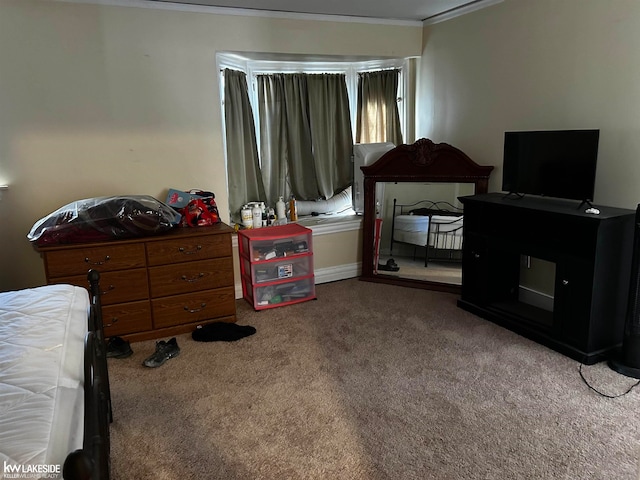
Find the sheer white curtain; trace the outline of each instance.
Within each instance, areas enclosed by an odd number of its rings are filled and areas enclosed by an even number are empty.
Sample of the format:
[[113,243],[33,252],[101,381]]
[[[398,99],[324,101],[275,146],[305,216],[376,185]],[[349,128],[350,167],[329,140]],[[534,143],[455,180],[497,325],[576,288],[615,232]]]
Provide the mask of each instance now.
[[357,120],[356,131],[356,143],[362,143],[391,142],[398,146],[403,143],[398,107],[398,89],[400,70],[394,69],[360,73],[358,77]]
[[260,201],[266,198],[259,161],[254,123],[253,112],[249,102],[246,73],[229,69],[224,69],[224,111],[225,117],[229,203],[231,219],[236,222],[240,222],[240,208],[249,201]]

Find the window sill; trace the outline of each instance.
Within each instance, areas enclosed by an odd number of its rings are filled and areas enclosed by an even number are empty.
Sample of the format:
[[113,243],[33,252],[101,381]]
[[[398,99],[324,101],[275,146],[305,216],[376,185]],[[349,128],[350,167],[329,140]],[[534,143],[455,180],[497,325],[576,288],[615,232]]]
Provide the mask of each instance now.
[[309,216],[301,217],[296,223],[311,229],[314,235],[330,234],[358,230],[363,227],[362,226],[363,217],[361,215],[352,214],[348,215],[331,215]]
[[[301,217],[296,223],[311,229],[314,236],[319,235],[332,234],[358,230],[362,228],[363,216],[354,214],[347,215],[331,215],[309,216]],[[237,234],[232,235],[232,246],[237,247]]]

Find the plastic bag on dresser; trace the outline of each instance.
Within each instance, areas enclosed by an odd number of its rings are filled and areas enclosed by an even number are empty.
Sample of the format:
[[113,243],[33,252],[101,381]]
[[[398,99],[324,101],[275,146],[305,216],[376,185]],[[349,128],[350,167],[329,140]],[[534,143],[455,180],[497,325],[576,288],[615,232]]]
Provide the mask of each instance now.
[[27,236],[29,240],[39,246],[76,243],[81,243],[148,236],[167,231],[180,223],[181,215],[170,207],[150,196],[142,195],[98,197],[75,201],[60,208],[36,222]]

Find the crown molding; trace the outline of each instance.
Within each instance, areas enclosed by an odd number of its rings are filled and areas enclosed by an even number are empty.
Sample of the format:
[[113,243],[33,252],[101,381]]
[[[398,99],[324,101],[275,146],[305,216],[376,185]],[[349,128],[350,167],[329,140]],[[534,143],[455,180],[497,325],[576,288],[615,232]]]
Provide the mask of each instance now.
[[486,8],[499,3],[501,3],[505,0],[476,0],[465,5],[461,6],[431,17],[429,17],[423,20],[423,25],[430,25],[443,22],[478,10]]
[[224,15],[257,17],[336,22],[349,23],[358,23],[421,27],[423,22],[419,21],[384,19],[366,17],[331,15],[308,14],[287,12],[208,6],[146,0],[52,0],[57,2],[81,4],[91,4],[95,5],[158,9],[163,10]]

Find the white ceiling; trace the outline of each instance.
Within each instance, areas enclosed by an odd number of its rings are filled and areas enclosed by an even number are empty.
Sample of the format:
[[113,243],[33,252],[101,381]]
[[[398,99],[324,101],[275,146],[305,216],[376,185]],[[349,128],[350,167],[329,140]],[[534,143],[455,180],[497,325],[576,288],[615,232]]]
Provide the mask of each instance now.
[[247,9],[256,11],[281,12],[304,14],[361,17],[377,19],[413,21],[433,20],[440,17],[450,17],[488,6],[503,0],[151,0],[158,3],[179,4],[241,9]]

